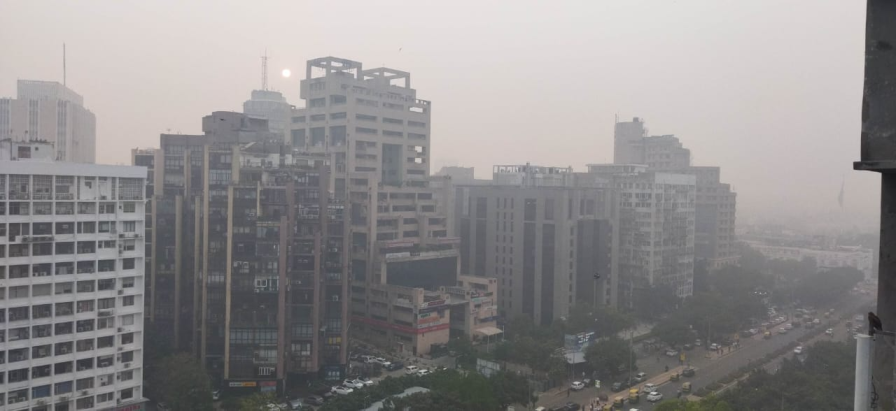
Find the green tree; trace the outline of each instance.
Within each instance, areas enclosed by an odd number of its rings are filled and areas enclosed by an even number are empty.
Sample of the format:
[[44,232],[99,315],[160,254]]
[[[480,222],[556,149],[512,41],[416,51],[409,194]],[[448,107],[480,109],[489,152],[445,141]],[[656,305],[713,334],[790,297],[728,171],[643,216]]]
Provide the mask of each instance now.
[[498,372],[490,377],[489,381],[492,387],[492,391],[496,396],[501,409],[506,409],[506,407],[512,404],[520,404],[527,405],[532,401],[532,397],[528,380],[524,377],[518,374],[511,372]]
[[239,404],[239,411],[252,411],[267,410],[267,404],[276,404],[278,403],[276,395],[272,393],[262,393],[258,392],[242,398]]
[[192,355],[182,353],[166,357],[159,362],[158,367],[154,367],[149,373],[149,384],[157,388],[156,399],[169,405],[173,411],[209,411],[213,410],[211,385],[208,376]]
[[694,335],[691,331],[687,323],[682,320],[679,316],[675,316],[667,320],[659,322],[652,330],[653,335],[670,346],[677,347],[690,342],[694,341]]
[[601,379],[612,379],[628,371],[629,365],[628,360],[632,359],[631,366],[633,370],[636,357],[628,342],[617,337],[613,336],[606,339],[598,341],[587,348],[585,354],[585,360],[594,371],[599,375]]
[[143,362],[144,394],[147,398],[158,400],[163,391],[155,383],[165,378],[164,373],[166,372],[161,366],[164,359],[174,353],[173,344],[171,333],[161,329],[156,325],[147,322],[147,326],[144,338],[144,353]]

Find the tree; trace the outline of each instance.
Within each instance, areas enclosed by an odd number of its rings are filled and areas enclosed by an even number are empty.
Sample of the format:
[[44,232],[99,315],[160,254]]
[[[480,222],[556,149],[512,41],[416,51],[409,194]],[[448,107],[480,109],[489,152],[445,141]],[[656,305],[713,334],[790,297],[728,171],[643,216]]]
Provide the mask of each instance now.
[[158,400],[162,392],[156,385],[157,380],[164,377],[165,370],[159,367],[164,359],[174,353],[173,344],[171,333],[160,329],[157,325],[147,322],[147,326],[144,339],[143,376],[145,382],[144,387],[144,394],[147,398]]
[[591,345],[586,349],[585,356],[585,360],[596,373],[603,379],[611,379],[616,377],[623,372],[628,370],[629,365],[628,360],[632,359],[631,366],[633,370],[636,357],[628,342],[614,336],[606,338]]
[[180,353],[166,357],[159,362],[158,366],[153,368],[149,373],[147,384],[156,387],[156,399],[169,405],[173,411],[209,411],[213,410],[211,385],[208,376],[192,355]]
[[669,285],[658,285],[641,289],[635,297],[635,313],[639,318],[651,320],[660,318],[671,311],[677,309],[681,302],[674,290]]
[[493,375],[488,379],[492,387],[492,391],[496,396],[501,409],[505,409],[512,404],[520,404],[527,405],[533,401],[528,380],[524,377],[518,374],[511,372],[502,371]]
[[275,394],[271,393],[264,393],[258,392],[242,398],[239,403],[239,411],[255,411],[267,409],[267,404],[277,404],[277,398]]
[[680,316],[676,316],[660,322],[652,329],[652,334],[670,346],[677,347],[690,342],[694,341],[694,335],[689,328],[687,323],[683,321]]

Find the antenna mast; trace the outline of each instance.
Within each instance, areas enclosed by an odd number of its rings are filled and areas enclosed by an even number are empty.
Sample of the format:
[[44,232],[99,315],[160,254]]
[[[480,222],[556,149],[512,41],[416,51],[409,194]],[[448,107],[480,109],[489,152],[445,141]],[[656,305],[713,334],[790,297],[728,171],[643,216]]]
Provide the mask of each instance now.
[[63,45],[63,85],[66,86],[66,46],[64,42]]
[[268,91],[268,84],[267,63],[268,59],[267,54],[265,48],[265,53],[262,57],[262,90]]

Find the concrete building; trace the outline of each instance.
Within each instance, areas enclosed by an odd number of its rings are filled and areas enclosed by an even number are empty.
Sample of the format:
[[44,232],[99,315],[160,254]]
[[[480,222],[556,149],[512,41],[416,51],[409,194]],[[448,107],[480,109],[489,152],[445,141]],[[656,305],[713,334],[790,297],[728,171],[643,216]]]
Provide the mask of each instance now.
[[[613,238],[611,196],[605,187],[577,185],[577,175],[568,168],[532,166],[528,164],[515,166],[494,166],[494,181],[487,185],[460,185],[456,190],[455,210],[457,230],[461,238],[461,272],[492,276],[498,278],[498,305],[503,316],[528,315],[538,324],[547,325],[556,319],[567,316],[570,308],[578,300],[593,304],[615,305],[614,282],[617,274],[612,260]],[[595,282],[595,274],[600,274],[602,279]]]
[[345,203],[330,192],[328,157],[297,153],[283,143],[279,135],[267,131],[266,120],[249,117],[241,113],[217,112],[203,118],[203,135],[161,135],[161,150],[135,150],[134,161],[153,165],[155,188],[151,206],[152,250],[150,319],[158,329],[170,329],[177,348],[192,351],[224,388],[282,392],[288,378],[338,380],[346,376],[348,271]]
[[55,150],[55,158],[59,161],[85,163],[94,163],[96,146],[96,122],[95,115],[84,107],[82,97],[70,89],[57,82],[28,80],[18,80],[17,98],[0,98],[0,140],[8,138],[17,141],[37,140],[51,142]]
[[739,257],[735,246],[736,194],[729,185],[720,181],[720,167],[700,167],[691,165],[690,150],[684,148],[678,138],[672,135],[649,136],[643,120],[636,117],[630,122],[617,122],[615,126],[615,141],[614,164],[638,164],[648,166],[649,170],[696,176],[696,224],[695,255],[698,261],[705,262],[708,269],[713,270],[729,265],[736,264]]
[[[99,165],[56,162],[52,144],[33,142],[7,142],[15,147],[16,161],[5,157],[0,162],[0,409],[46,411],[55,410],[126,410],[143,409],[142,384],[143,369],[144,209],[145,168],[139,167]],[[25,149],[31,149],[30,157],[22,155]]]
[[474,172],[474,168],[472,167],[444,166],[434,175],[439,176],[446,176],[451,177],[452,183],[457,185],[462,184],[472,184],[476,182]]
[[251,93],[251,99],[244,102],[243,107],[244,114],[256,118],[264,119],[268,121],[268,131],[281,135],[284,143],[289,143],[288,137],[290,129],[290,123],[291,113],[294,107],[290,105],[280,92],[269,90],[253,90]]
[[770,244],[752,241],[746,241],[745,243],[769,259],[792,260],[801,261],[805,259],[813,259],[819,269],[826,269],[842,267],[851,267],[861,271],[866,279],[873,279],[873,250],[856,246],[837,246],[821,248],[815,248]]
[[338,199],[347,199],[351,229],[351,293],[352,337],[407,353],[426,354],[434,343],[448,342],[448,305],[434,303],[443,300],[438,287],[456,285],[459,269],[458,239],[453,236],[452,214],[453,192],[449,178],[429,176],[431,102],[417,98],[410,82],[410,73],[388,68],[363,69],[362,63],[333,57],[308,60],[305,80],[300,83],[304,108],[294,110],[291,120],[290,140],[294,149],[328,157],[332,168],[329,184]]
[[492,278],[469,276],[459,276],[457,286],[441,287],[441,291],[449,296],[448,303],[450,307],[450,338],[488,338],[503,332],[497,325],[498,314],[497,295],[497,278]]
[[614,189],[614,205],[617,209],[620,306],[632,306],[637,298],[637,291],[657,285],[667,285],[680,297],[690,296],[693,290],[696,189],[696,177],[690,175],[648,171],[647,165],[588,165],[589,173]]

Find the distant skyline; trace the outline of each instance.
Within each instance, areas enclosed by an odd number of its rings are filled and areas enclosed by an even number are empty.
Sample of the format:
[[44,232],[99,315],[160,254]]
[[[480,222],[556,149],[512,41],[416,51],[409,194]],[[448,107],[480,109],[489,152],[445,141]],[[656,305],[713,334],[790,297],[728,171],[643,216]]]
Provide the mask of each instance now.
[[[433,173],[443,165],[475,166],[479,177],[487,177],[493,164],[534,163],[583,169],[586,163],[612,162],[613,119],[645,118],[651,134],[675,134],[692,151],[695,165],[721,165],[723,179],[738,192],[738,222],[764,217],[785,221],[801,218],[844,227],[875,224],[879,208],[879,177],[873,173],[852,171],[851,162],[858,160],[864,53],[864,2],[769,1],[727,3],[709,0],[565,2],[470,2],[432,3],[405,1],[352,2],[238,1],[70,2],[58,0],[36,1],[0,1],[0,97],[15,97],[16,79],[62,80],[62,42],[67,43],[68,86],[85,97],[85,106],[97,115],[97,162],[128,164],[131,147],[156,147],[162,132],[200,133],[201,116],[217,110],[240,111],[251,90],[261,88],[261,57],[267,48],[270,87],[282,91],[291,104],[300,105],[298,86],[307,59],[330,55],[361,61],[369,68],[384,65],[408,72],[420,98],[433,101]],[[842,211],[837,199],[845,175],[845,199]],[[280,74],[290,68],[291,78]]]

